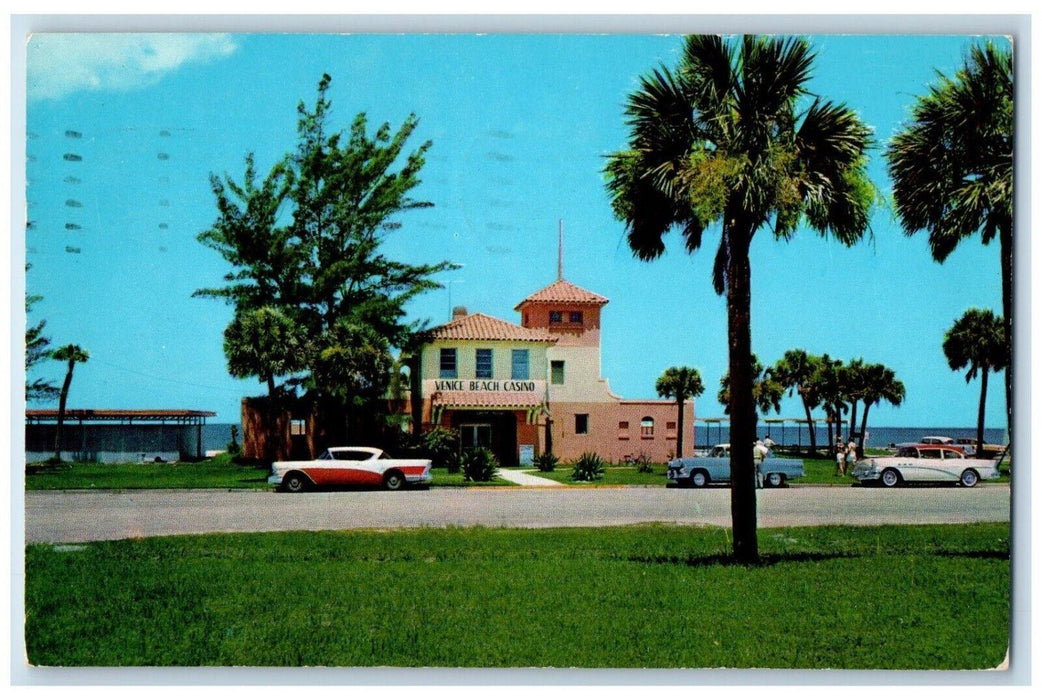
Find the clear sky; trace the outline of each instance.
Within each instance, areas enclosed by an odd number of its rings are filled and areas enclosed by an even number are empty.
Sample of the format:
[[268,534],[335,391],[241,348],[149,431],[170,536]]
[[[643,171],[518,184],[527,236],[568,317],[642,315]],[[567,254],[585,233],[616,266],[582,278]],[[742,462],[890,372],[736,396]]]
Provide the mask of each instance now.
[[[440,277],[445,286],[410,305],[410,318],[444,323],[453,304],[518,323],[514,305],[556,278],[558,220],[565,221],[565,278],[611,299],[602,316],[602,371],[614,391],[626,398],[654,398],[654,381],[666,367],[683,364],[700,368],[707,390],[695,407],[700,418],[724,414],[715,396],[727,363],[725,300],[712,292],[711,269],[719,232],[707,234],[704,250],[688,256],[677,234],[669,236],[666,256],[650,264],[634,260],[625,242],[623,225],[613,219],[602,171],[606,155],[627,145],[622,105],[642,74],[661,63],[675,65],[681,45],[680,35],[324,35],[306,34],[114,35],[38,34],[27,44],[27,182],[27,292],[42,295],[29,320],[45,319],[54,345],[76,342],[90,351],[90,361],[76,370],[69,406],[103,408],[191,408],[217,411],[217,422],[237,421],[240,397],[265,392],[259,382],[229,378],[220,342],[232,310],[218,301],[190,298],[195,289],[219,284],[229,266],[195,239],[217,216],[208,175],[228,173],[241,180],[244,155],[253,151],[262,174],[295,144],[296,104],[313,104],[320,75],[331,74],[332,125],[345,129],[357,112],[367,112],[372,128],[387,120],[396,128],[413,111],[421,120],[412,145],[434,141],[415,196],[436,206],[400,217],[403,227],[388,238],[386,254],[413,262],[451,260],[464,267]],[[907,401],[898,408],[873,408],[869,423],[879,426],[973,426],[980,385],[949,369],[941,348],[944,332],[970,306],[1002,310],[998,245],[967,239],[942,266],[931,260],[925,234],[906,238],[884,205],[874,213],[871,238],[849,249],[803,229],[787,244],[762,231],[753,242],[753,348],[766,365],[791,348],[887,364],[907,386]],[[853,107],[876,134],[869,171],[880,190],[889,193],[882,150],[937,74],[955,72],[973,39],[967,36],[810,36],[816,57],[810,91]],[[987,426],[1006,427],[1001,379],[989,387]],[[39,372],[60,383],[64,368],[52,361]],[[797,400],[787,399],[781,416],[802,416]]]

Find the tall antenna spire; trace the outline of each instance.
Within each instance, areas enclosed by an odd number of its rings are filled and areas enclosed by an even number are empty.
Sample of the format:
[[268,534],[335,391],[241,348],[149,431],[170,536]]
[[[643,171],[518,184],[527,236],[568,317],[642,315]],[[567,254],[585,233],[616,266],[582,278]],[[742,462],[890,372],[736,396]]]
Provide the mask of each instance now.
[[563,280],[563,235],[564,237],[563,219],[559,219],[559,234],[558,267],[558,273],[557,277],[558,281]]

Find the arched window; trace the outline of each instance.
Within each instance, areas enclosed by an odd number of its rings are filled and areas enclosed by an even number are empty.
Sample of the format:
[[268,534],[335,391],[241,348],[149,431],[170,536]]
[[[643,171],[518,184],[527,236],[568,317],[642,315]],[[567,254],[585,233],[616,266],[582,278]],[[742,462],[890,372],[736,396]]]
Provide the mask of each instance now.
[[644,416],[641,421],[641,439],[652,439],[654,436],[654,419],[649,416]]

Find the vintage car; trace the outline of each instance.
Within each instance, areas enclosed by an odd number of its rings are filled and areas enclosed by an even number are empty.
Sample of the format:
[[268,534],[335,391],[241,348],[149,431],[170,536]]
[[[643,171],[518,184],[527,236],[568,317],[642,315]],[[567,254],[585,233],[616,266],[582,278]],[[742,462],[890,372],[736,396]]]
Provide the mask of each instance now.
[[[714,446],[709,452],[709,456],[675,459],[667,463],[667,480],[677,485],[703,487],[711,483],[728,483],[730,479],[730,445],[726,443]],[[802,460],[780,458],[769,456],[761,462],[760,470],[763,477],[763,485],[767,487],[782,487],[791,479],[805,476]]]
[[976,438],[970,437],[960,437],[955,439],[955,446],[961,448],[967,456],[978,456],[984,458],[995,457],[1003,453],[1006,449],[1005,445],[984,443],[982,447],[981,455],[976,455],[976,448],[977,442]]
[[356,486],[381,486],[389,490],[397,490],[411,484],[425,484],[431,481],[431,461],[426,459],[391,459],[380,448],[362,447],[330,447],[315,460],[305,461],[275,461],[268,482],[281,490],[292,492],[300,492],[313,488],[322,488]]
[[933,481],[957,483],[967,487],[974,487],[981,479],[993,479],[999,477],[998,460],[969,458],[960,450],[951,445],[922,444],[901,447],[895,456],[867,457],[856,462],[850,475],[860,482],[875,482],[891,488],[905,482],[924,482]]

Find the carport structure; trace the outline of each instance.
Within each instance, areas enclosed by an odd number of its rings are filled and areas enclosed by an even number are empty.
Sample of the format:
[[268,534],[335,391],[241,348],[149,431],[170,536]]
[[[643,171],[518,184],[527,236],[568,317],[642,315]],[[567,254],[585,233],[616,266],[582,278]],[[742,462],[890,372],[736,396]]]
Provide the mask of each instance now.
[[[214,417],[216,413],[209,411],[174,409],[67,409],[64,416],[61,455],[63,460],[83,462],[125,463],[130,462],[170,462],[202,459],[204,455],[202,429],[208,417]],[[58,413],[57,409],[31,409],[26,411],[26,462],[42,461],[54,456]]]

